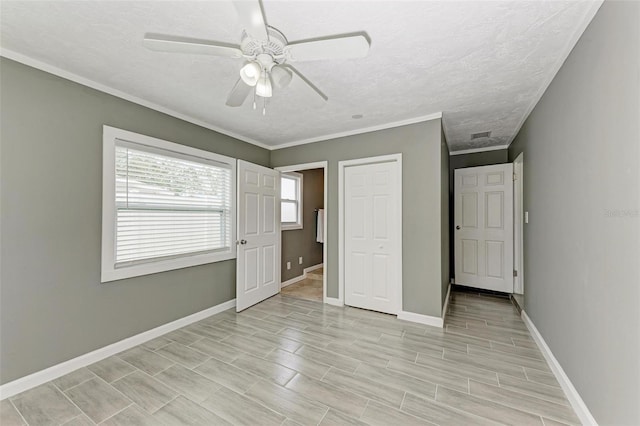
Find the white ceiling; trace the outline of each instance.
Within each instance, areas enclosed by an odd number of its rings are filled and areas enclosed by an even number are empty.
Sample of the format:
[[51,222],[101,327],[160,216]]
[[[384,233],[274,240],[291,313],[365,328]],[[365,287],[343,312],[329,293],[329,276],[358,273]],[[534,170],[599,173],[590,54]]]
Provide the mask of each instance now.
[[[290,41],[365,30],[373,41],[368,58],[301,63],[296,67],[330,97],[328,103],[319,105],[315,96],[297,87],[274,94],[267,107],[267,116],[251,109],[249,99],[242,108],[225,107],[226,96],[237,79],[241,61],[224,58],[152,52],[142,46],[144,32],[163,33],[222,41],[238,44],[241,30],[231,1],[71,1],[19,2],[1,1],[1,44],[3,56],[24,56],[122,92],[209,127],[270,147],[319,140],[335,134],[360,132],[365,129],[385,127],[442,111],[446,135],[452,151],[502,146],[509,144],[602,1],[472,1],[263,1],[268,24],[280,29]],[[470,133],[491,131],[491,137],[470,141]],[[352,119],[355,114],[365,115],[361,120]]]

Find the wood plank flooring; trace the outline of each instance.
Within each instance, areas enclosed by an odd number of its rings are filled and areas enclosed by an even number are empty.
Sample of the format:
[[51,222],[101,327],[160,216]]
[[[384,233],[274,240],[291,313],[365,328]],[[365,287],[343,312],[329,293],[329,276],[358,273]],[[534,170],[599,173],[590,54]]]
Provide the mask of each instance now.
[[453,291],[444,330],[402,321],[394,316],[347,307],[341,308],[279,295],[238,314],[229,310],[158,338],[6,400],[0,402],[0,424],[5,425],[323,425],[522,425],[579,424],[579,421],[512,304],[505,298]]
[[324,268],[318,268],[318,269],[308,272],[306,278],[295,283],[282,288],[281,293],[282,296],[315,301],[322,301],[323,297],[323,280]]

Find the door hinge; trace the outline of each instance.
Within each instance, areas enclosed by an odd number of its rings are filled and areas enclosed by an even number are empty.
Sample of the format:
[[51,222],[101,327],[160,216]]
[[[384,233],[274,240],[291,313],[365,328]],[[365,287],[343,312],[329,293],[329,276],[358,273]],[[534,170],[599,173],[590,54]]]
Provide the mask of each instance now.
[[513,181],[516,181],[517,180],[517,176],[516,173],[513,173]]
[[513,270],[513,277],[518,277],[518,272],[517,270]]

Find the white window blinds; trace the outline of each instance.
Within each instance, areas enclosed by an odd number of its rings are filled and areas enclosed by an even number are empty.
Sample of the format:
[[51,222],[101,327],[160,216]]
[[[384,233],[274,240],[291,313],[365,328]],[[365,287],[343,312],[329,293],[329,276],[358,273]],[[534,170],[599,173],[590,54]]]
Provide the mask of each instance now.
[[116,174],[115,191],[116,222],[115,231],[115,267],[218,251],[229,250],[231,246],[233,219],[232,192],[232,165],[211,160],[117,140],[115,148],[115,170]]

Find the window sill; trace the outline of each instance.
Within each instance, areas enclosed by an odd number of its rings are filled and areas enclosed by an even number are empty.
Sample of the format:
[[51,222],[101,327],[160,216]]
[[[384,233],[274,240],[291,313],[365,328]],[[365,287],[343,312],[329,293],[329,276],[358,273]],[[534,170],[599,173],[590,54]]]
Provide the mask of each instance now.
[[282,225],[281,228],[282,231],[293,230],[299,230],[303,229],[303,225],[299,225],[297,224],[295,225]]
[[172,259],[139,264],[120,268],[115,268],[103,265],[101,276],[102,283],[152,274],[173,270],[234,259],[236,258],[236,253],[234,249],[229,251],[188,256]]

